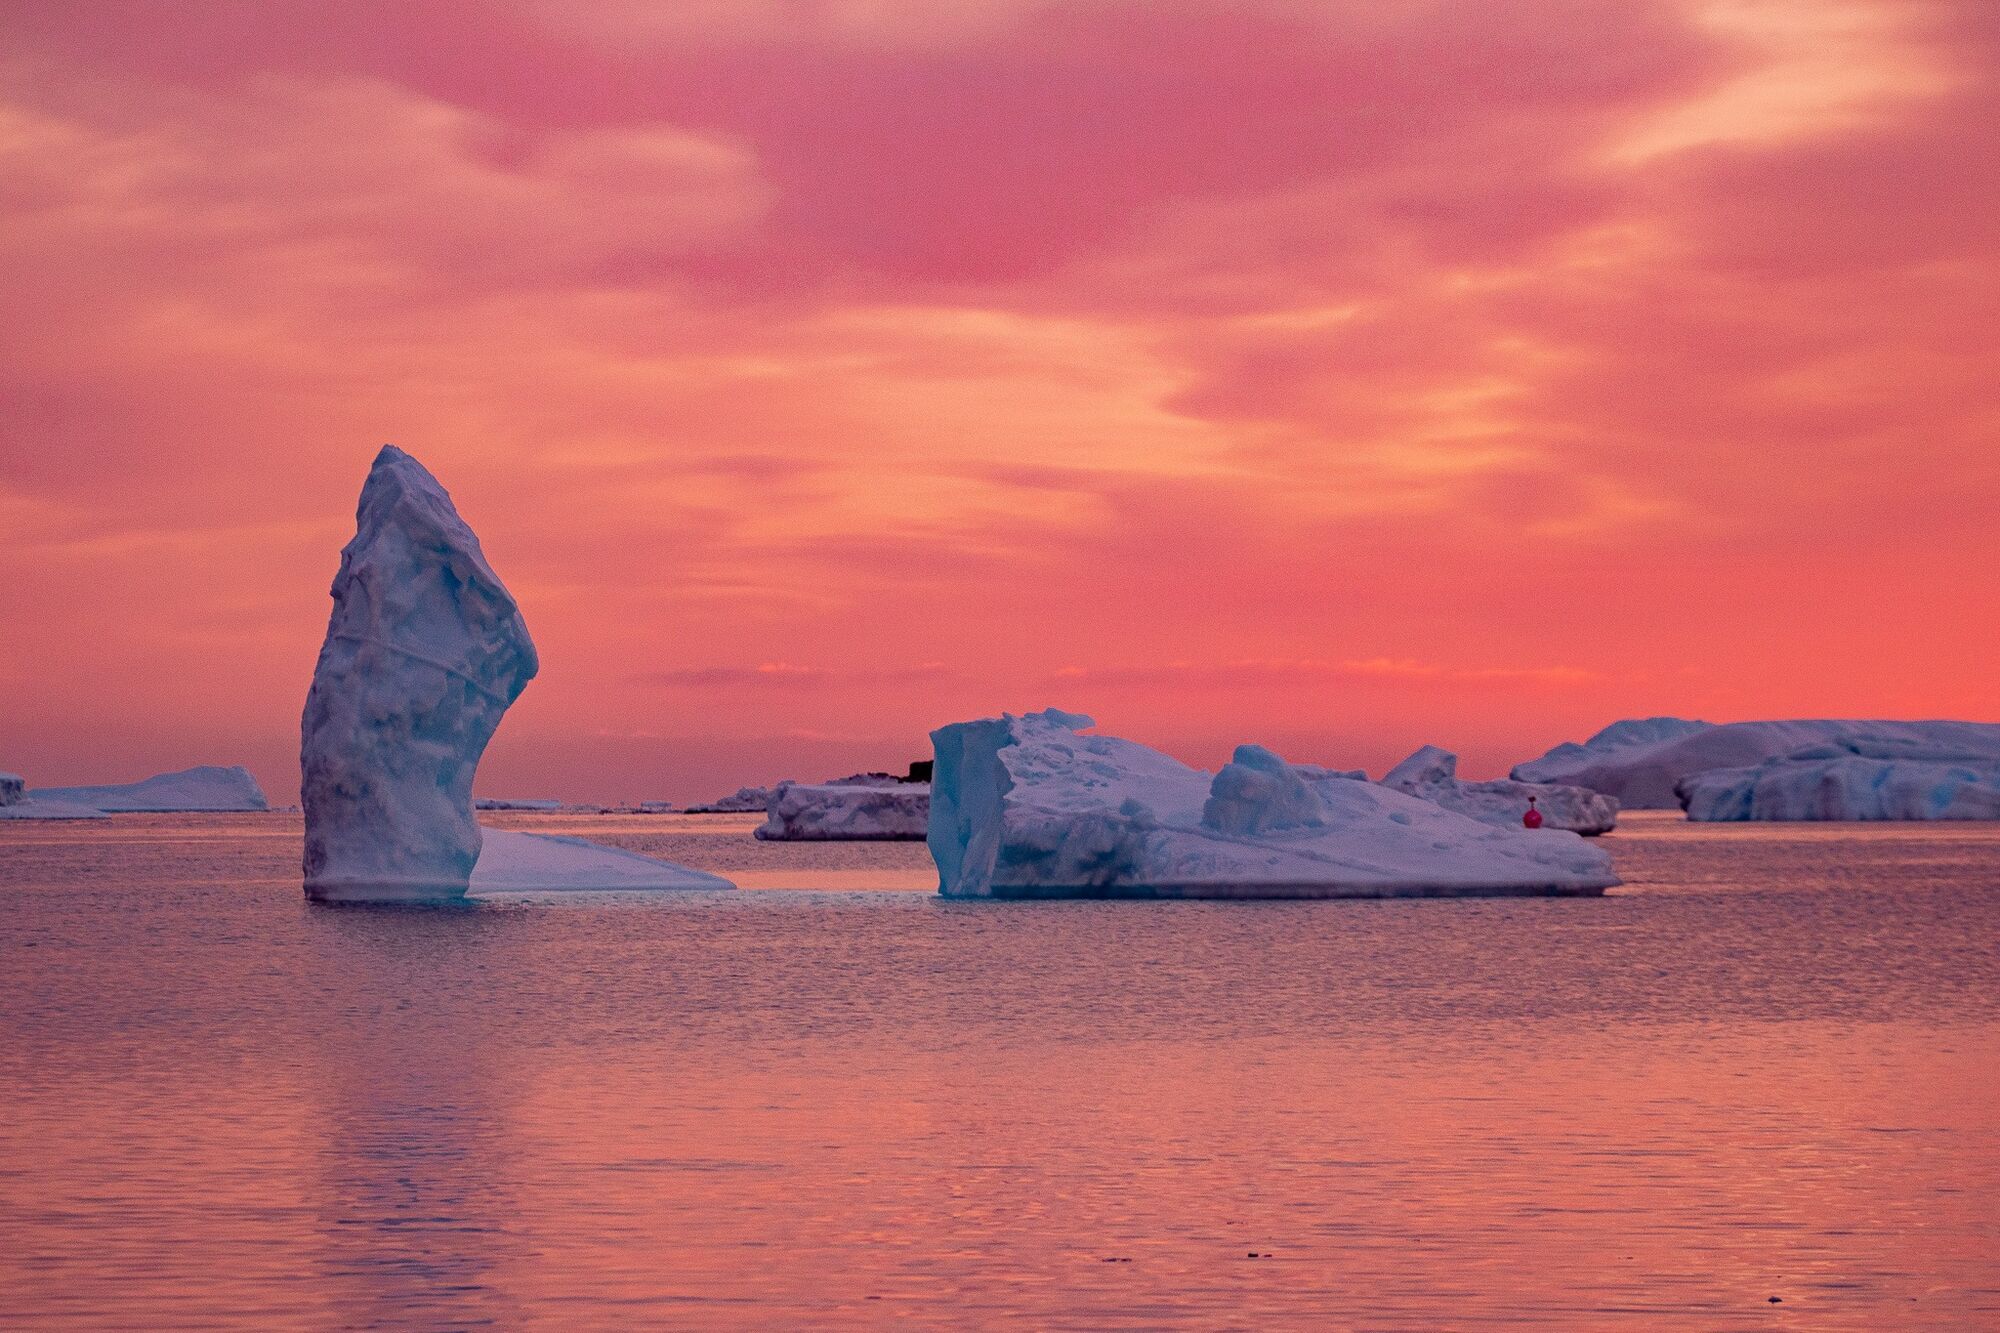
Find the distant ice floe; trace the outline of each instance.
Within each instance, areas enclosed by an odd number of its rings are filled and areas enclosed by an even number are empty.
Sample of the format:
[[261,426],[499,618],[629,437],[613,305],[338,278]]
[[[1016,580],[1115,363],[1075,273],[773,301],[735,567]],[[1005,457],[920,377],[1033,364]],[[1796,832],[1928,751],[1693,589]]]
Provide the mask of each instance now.
[[708,803],[688,806],[685,812],[691,814],[730,813],[763,813],[767,809],[773,789],[765,787],[753,787],[745,786],[732,794]]
[[[1682,807],[1682,783],[1716,771],[1755,768],[1775,760],[1790,760],[1821,747],[1886,763],[2000,763],[2000,724],[1947,721],[1799,720],[1714,724],[1661,718],[1615,723],[1583,745],[1560,745],[1541,758],[1514,767],[1513,778],[1526,781],[1568,783],[1616,796],[1626,808],[1669,809]],[[1915,772],[1893,780],[1882,772],[1851,765],[1837,783],[1879,781],[1903,788],[1924,787],[1928,778]],[[1764,808],[1804,808],[1803,798],[1777,796],[1778,789],[1808,780],[1796,774],[1772,774],[1764,782],[1771,791]],[[1708,810],[1744,808],[1740,802],[1705,793],[1689,811],[1692,818],[1709,818]],[[1825,809],[1863,809],[1868,802],[1841,800],[1819,802]],[[1733,785],[1709,783],[1702,787],[1704,793]],[[1919,800],[1897,808],[1929,808]]]
[[781,783],[768,797],[766,822],[754,831],[757,839],[774,841],[851,841],[922,840],[927,836],[931,787],[926,783],[908,783],[887,775],[863,775],[880,781],[841,780],[823,784]]
[[129,784],[32,789],[32,796],[35,801],[75,805],[110,813],[265,811],[271,806],[253,775],[245,767],[204,765],[154,776]]
[[1425,799],[1479,821],[1501,827],[1520,827],[1533,799],[1546,827],[1565,829],[1588,837],[1614,830],[1620,803],[1616,799],[1579,786],[1501,779],[1486,781],[1467,781],[1456,778],[1456,754],[1428,744],[1420,748],[1382,778],[1382,785]]
[[2000,819],[2000,761],[1940,746],[1926,752],[1861,737],[1807,748],[1753,766],[1710,770],[1682,780],[1678,789],[1689,818],[1698,821],[1892,821]]
[[199,766],[126,784],[30,789],[19,775],[0,773],[0,819],[78,820],[103,818],[112,813],[143,813],[268,811],[269,803],[253,776],[242,767]]
[[473,804],[475,810],[489,811],[556,812],[564,809],[564,803],[554,799],[528,798],[475,798]]
[[1079,734],[1094,723],[1082,715],[1050,711],[949,725],[932,733],[936,758],[928,842],[940,876],[940,893],[956,897],[1371,897],[1597,893],[1619,882],[1604,851],[1563,830],[1493,827],[1381,785],[1290,764],[1260,746],[1241,746],[1230,764],[1212,776],[1132,741]]

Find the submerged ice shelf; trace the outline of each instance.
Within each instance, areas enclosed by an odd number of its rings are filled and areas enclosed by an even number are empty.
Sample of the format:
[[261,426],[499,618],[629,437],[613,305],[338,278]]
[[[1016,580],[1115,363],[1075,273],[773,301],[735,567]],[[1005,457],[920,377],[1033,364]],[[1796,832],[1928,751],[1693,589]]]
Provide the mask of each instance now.
[[1233,761],[1212,777],[1135,742],[1081,733],[1090,718],[1049,710],[951,725],[933,732],[936,760],[928,836],[943,895],[963,897],[1367,897],[1598,893],[1618,883],[1605,852],[1564,831],[1496,828],[1380,785],[1296,768],[1261,747],[1240,746]]
[[546,892],[716,890],[735,889],[735,885],[726,878],[578,837],[540,834],[484,828],[482,852],[471,876],[469,896],[476,898]]

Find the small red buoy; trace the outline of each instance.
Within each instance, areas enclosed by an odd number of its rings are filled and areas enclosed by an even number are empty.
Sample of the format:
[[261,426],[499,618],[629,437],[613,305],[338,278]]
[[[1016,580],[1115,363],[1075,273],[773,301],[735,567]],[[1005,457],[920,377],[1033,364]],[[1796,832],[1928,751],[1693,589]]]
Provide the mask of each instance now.
[[1529,808],[1523,818],[1523,826],[1530,829],[1536,829],[1543,826],[1543,817],[1536,806],[1537,797],[1530,795],[1529,800]]

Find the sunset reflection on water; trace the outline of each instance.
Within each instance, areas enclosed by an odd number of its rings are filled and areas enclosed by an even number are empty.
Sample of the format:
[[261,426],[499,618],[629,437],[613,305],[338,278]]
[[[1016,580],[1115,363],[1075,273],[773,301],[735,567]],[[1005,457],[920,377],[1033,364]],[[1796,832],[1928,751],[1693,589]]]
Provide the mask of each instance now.
[[[296,821],[275,817],[0,833],[0,946],[9,998],[0,1029],[0,1316],[28,1324],[463,1325],[914,1323],[1267,1324],[1792,1327],[1976,1325],[2000,1318],[2000,963],[2000,830],[1703,830],[1638,819],[1609,843],[1634,889],[1602,900],[1375,904],[948,904],[919,893],[748,892],[731,897],[395,912],[313,909],[296,896]],[[656,821],[629,834],[756,861],[737,839]],[[904,887],[920,845],[828,854],[877,857],[887,887]]]

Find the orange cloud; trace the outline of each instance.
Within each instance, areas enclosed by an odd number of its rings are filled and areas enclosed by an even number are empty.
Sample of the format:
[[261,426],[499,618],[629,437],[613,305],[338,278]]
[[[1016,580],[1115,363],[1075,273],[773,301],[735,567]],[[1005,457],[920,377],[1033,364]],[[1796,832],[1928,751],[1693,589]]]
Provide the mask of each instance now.
[[1258,2],[605,5],[439,0],[171,5],[20,0],[0,23],[0,288],[0,763],[50,783],[241,758],[281,791],[337,551],[366,461],[385,439],[411,447],[446,480],[526,609],[546,666],[489,755],[491,783],[580,795],[695,796],[776,775],[901,765],[942,720],[1058,702],[1204,763],[1250,736],[1324,762],[1379,764],[1434,739],[1489,770],[1623,713],[2000,715],[1989,525],[2000,495],[1990,311],[2000,303],[2000,162],[1983,149],[2000,114],[2000,30],[1989,7],[1936,0],[1544,0],[1494,7]]

